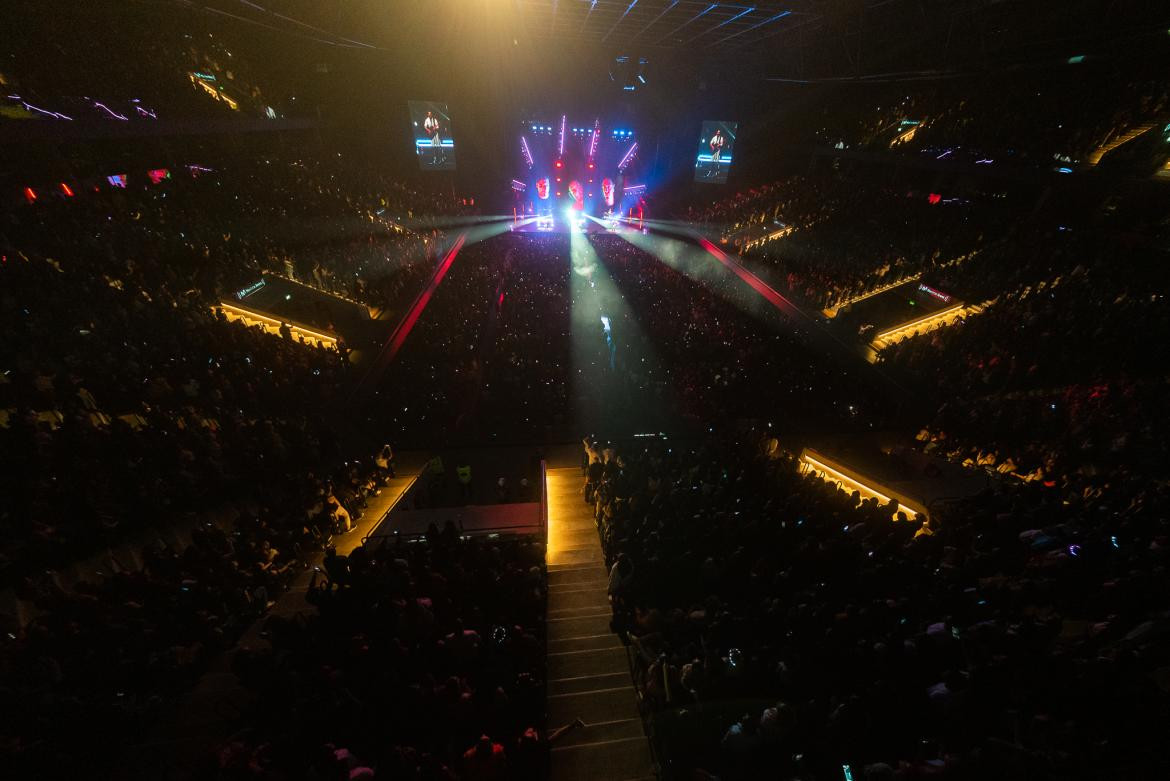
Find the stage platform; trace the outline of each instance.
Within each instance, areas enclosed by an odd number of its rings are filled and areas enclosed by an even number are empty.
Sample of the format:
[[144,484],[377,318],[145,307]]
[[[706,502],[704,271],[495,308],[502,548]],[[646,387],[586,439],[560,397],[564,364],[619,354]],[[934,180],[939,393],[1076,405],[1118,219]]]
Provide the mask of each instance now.
[[[431,458],[442,461],[441,472],[436,472],[437,464],[432,460],[422,467],[417,478],[368,535],[371,540],[398,535],[409,538],[423,535],[432,522],[440,531],[449,520],[464,535],[543,533],[547,520],[543,472],[549,457],[558,464],[579,462],[581,448],[577,447],[554,448],[552,454],[530,447],[504,446],[433,452]],[[471,467],[472,482],[467,489],[458,481],[458,468],[461,464]],[[502,478],[507,489],[501,494],[498,483]]]
[[551,218],[539,218],[531,216],[526,216],[509,223],[509,230],[516,233],[526,233],[542,235],[568,234],[575,231],[588,234],[597,233],[608,233],[647,232],[647,229],[640,220],[625,218],[610,220],[603,218],[585,218],[577,221],[575,226],[563,217]]
[[544,530],[542,502],[509,503],[414,509],[400,502],[382,520],[367,538],[376,544],[379,538],[401,536],[409,538],[423,536],[432,523],[441,531],[449,520],[453,522],[462,535],[512,534],[540,533]]

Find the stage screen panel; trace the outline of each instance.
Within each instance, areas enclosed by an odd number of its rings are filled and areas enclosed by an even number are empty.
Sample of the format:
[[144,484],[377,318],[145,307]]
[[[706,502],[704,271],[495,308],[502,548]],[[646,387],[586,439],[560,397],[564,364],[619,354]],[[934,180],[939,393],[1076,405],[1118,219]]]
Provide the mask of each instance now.
[[719,184],[725,184],[732,161],[738,126],[737,122],[717,121],[703,121],[701,135],[696,158],[694,178],[696,182]]
[[424,171],[456,170],[455,144],[450,114],[447,104],[433,101],[409,101],[408,106],[411,118],[412,139],[420,167]]

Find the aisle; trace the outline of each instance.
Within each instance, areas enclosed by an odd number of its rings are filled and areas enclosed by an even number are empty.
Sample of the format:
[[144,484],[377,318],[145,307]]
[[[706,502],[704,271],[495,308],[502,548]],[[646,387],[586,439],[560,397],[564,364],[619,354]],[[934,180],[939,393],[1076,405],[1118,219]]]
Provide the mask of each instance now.
[[653,779],[654,774],[648,743],[643,731],[624,646],[610,628],[611,611],[607,599],[607,576],[602,551],[590,509],[581,496],[582,475],[579,468],[548,469],[547,486],[549,505],[549,542],[547,555],[549,585],[547,633],[548,641],[548,725],[550,730],[581,719],[585,726],[571,730],[554,743],[551,749],[551,781]]

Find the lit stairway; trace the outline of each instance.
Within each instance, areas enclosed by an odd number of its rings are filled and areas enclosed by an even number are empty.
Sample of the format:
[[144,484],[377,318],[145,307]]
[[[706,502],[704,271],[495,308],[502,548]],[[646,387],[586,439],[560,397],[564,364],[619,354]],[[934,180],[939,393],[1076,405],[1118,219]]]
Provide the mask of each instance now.
[[1106,154],[1151,130],[1158,125],[1154,121],[1137,125],[1117,135],[1112,137],[1089,155],[1086,161],[1091,165],[1096,166]]
[[549,510],[548,581],[548,723],[550,730],[581,720],[585,726],[569,730],[551,746],[551,781],[628,781],[654,778],[654,769],[639,713],[624,646],[610,628],[611,611],[607,596],[608,577],[593,517],[581,494],[582,476],[579,468],[549,469],[547,479]]

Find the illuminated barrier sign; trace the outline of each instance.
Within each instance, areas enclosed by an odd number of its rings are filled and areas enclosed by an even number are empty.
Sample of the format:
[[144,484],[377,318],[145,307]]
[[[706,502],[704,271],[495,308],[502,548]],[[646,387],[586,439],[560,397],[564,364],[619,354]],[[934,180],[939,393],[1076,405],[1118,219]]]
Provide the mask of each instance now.
[[274,335],[279,335],[281,326],[287,326],[292,334],[309,342],[332,347],[338,342],[337,337],[293,322],[286,319],[274,318],[256,311],[220,301],[218,308],[229,321],[242,320],[247,326],[261,326],[265,332]]
[[[416,139],[416,147],[434,147],[435,145],[431,139]],[[443,148],[454,148],[454,140],[442,140],[440,143]]]
[[918,290],[927,294],[945,303],[950,303],[952,299],[951,296],[921,283],[918,285]]
[[238,300],[242,300],[263,288],[266,284],[266,280],[262,279],[236,292],[236,296]]
[[802,473],[816,475],[827,482],[835,484],[848,493],[858,492],[862,499],[875,499],[887,506],[893,500],[898,506],[891,518],[896,518],[896,512],[902,512],[910,519],[916,514],[923,518],[929,517],[927,508],[921,503],[901,492],[897,492],[835,460],[815,450],[807,448],[800,455],[800,468]]
[[217,79],[215,75],[202,72],[192,72],[193,76],[199,79],[207,81],[215,82]]
[[[713,157],[709,154],[700,154],[697,159],[702,162],[713,162]],[[729,157],[721,157],[719,162],[723,163],[730,164],[733,158]]]

